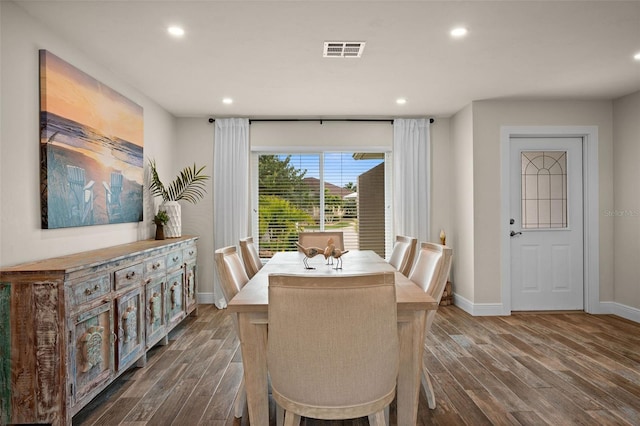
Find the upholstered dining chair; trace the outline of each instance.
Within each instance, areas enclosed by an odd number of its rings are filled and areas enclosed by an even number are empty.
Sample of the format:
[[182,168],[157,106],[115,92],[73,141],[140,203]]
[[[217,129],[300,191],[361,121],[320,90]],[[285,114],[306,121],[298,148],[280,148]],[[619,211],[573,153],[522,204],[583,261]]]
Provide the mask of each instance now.
[[[235,246],[230,246],[215,250],[214,256],[216,267],[224,298],[227,303],[232,299],[249,280],[242,262]],[[238,418],[242,417],[246,404],[246,393],[244,383],[244,375],[238,391],[238,396],[234,408],[234,416]],[[237,315],[234,312],[232,319],[236,333],[238,333]]]
[[417,239],[412,237],[398,235],[394,244],[389,263],[400,272],[407,277],[413,264],[414,257],[417,243]]
[[[452,248],[445,246],[427,242],[423,242],[420,247],[416,261],[408,277],[412,281],[435,299],[439,305],[449,275],[452,259]],[[423,368],[421,381],[427,398],[429,408],[434,409],[436,404],[433,389],[426,366],[423,363]],[[427,314],[425,328],[425,336],[428,335],[437,311],[431,309]]]
[[263,265],[258,252],[254,243],[252,237],[247,237],[239,240],[240,249],[245,269],[249,278],[251,278],[261,269]]
[[302,416],[330,420],[357,418],[367,416],[371,425],[386,425],[385,410],[395,397],[399,360],[399,351],[394,271],[353,276],[338,275],[328,276],[300,276],[276,274],[269,275],[269,326],[267,348],[267,360],[272,388],[272,395],[276,403],[285,410],[284,425],[298,425]]
[[333,238],[333,243],[337,249],[344,250],[344,239],[342,231],[307,231],[298,233],[298,242],[305,247],[316,247],[324,250],[327,246],[327,242],[329,238]]

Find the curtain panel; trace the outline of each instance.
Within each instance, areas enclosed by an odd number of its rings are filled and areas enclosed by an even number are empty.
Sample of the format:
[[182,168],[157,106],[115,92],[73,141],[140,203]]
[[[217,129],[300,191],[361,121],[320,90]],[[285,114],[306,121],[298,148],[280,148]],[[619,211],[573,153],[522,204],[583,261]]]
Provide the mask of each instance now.
[[[249,120],[242,118],[215,119],[213,183],[214,249],[233,245],[237,247],[240,239],[249,235],[249,165],[250,161],[249,126]],[[214,303],[219,309],[227,306],[222,292],[217,270],[214,263]]]
[[430,168],[430,122],[428,118],[421,119],[394,119],[393,151],[393,218],[395,235],[405,235],[414,237],[421,241],[429,241],[429,232]]

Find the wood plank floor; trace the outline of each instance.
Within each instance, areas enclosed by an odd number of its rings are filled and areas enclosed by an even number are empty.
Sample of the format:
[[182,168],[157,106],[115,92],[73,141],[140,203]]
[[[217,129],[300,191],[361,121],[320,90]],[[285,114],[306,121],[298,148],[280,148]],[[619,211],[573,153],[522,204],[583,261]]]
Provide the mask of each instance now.
[[[640,425],[640,325],[614,316],[594,316],[582,313],[515,314],[509,317],[472,317],[453,305],[440,308],[427,343],[424,360],[429,369],[438,407],[429,411],[424,394],[421,390],[418,424],[461,425],[567,425],[571,424],[600,425]],[[150,350],[146,368],[128,370],[74,418],[73,425],[221,425],[248,424],[233,417],[232,408],[242,373],[242,366],[238,340],[226,311],[207,305],[200,307],[199,317],[189,317],[172,333],[169,345]],[[366,418],[342,422],[302,421],[307,425],[367,425]],[[391,406],[391,423],[395,424],[395,407]],[[271,410],[274,419],[275,409],[272,401]]]

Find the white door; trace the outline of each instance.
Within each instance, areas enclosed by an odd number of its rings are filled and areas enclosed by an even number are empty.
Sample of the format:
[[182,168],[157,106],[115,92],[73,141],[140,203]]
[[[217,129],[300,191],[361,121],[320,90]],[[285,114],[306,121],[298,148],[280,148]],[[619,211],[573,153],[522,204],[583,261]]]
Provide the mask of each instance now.
[[582,138],[559,137],[555,138],[523,138],[511,137],[510,142],[510,207],[511,279],[512,311],[545,310],[583,310],[583,200],[582,177]]

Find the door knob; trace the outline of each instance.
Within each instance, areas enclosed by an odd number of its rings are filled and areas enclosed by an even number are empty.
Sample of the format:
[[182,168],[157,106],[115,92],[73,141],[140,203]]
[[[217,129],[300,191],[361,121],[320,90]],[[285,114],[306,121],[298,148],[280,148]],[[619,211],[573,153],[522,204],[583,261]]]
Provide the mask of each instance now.
[[511,231],[510,233],[510,237],[514,237],[515,236],[523,234],[521,233],[523,232],[519,232]]

